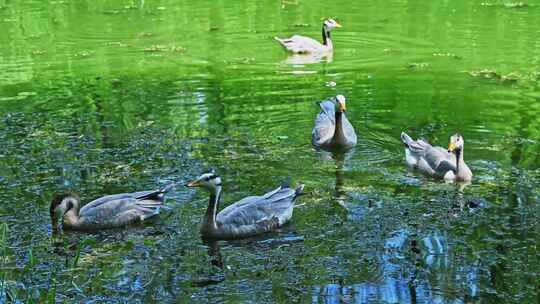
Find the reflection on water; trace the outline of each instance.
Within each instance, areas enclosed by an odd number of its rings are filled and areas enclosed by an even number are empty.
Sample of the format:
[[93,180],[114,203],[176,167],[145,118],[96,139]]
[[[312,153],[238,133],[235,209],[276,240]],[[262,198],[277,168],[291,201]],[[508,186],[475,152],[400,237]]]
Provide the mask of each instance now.
[[[536,245],[538,234],[540,114],[538,84],[537,10],[535,6],[482,5],[473,1],[354,2],[337,0],[333,4],[284,0],[280,6],[265,2],[163,1],[137,1],[0,1],[0,142],[0,200],[0,231],[7,229],[0,237],[0,294],[0,302],[91,301],[121,302],[274,303],[307,302],[330,303],[403,302],[407,303],[534,302],[537,292]],[[213,165],[225,181],[225,202],[233,202],[252,193],[263,193],[281,180],[306,183],[306,192],[291,224],[272,234],[237,242],[203,243],[199,235],[200,219],[207,205],[205,196],[179,187],[167,199],[167,209],[156,223],[97,234],[68,233],[51,245],[48,205],[53,192],[69,188],[81,193],[84,202],[108,193],[115,193],[188,180]],[[467,187],[432,180],[405,168],[399,135],[404,129],[440,145],[458,131],[467,139],[467,161],[476,177]],[[320,100],[339,94],[348,97],[348,116],[360,138],[357,147],[345,155],[314,151],[309,139]],[[336,48],[332,58],[289,57],[270,37],[298,32],[319,38],[321,17],[337,16],[344,27],[332,36]]]
[[207,245],[208,245],[208,253],[211,259],[211,264],[221,269],[223,269],[224,264],[223,262],[223,258],[220,252],[219,243],[219,241],[209,241]]
[[[448,278],[447,272],[450,265],[438,263],[436,267],[433,263],[433,259],[448,259],[448,248],[440,247],[442,243],[446,243],[446,239],[440,235],[434,234],[424,237],[423,242],[425,246],[424,262],[427,267],[423,268],[420,261],[421,255],[416,254],[412,261],[416,265],[409,265],[406,260],[407,250],[414,251],[414,241],[408,231],[402,230],[394,233],[392,237],[385,240],[383,253],[378,257],[380,262],[378,278],[378,282],[363,282],[346,285],[332,283],[314,287],[313,292],[312,303],[455,303],[467,303],[472,298],[477,297],[478,285],[478,269],[470,265],[457,270],[455,278]],[[431,285],[430,276],[435,276],[434,281],[444,284],[451,280],[462,287],[466,294],[457,296],[443,294]]]
[[304,65],[318,63],[324,60],[325,62],[330,63],[333,61],[333,53],[324,53],[320,54],[317,53],[313,54],[293,54],[288,56],[286,60],[282,62],[286,64],[297,65]]

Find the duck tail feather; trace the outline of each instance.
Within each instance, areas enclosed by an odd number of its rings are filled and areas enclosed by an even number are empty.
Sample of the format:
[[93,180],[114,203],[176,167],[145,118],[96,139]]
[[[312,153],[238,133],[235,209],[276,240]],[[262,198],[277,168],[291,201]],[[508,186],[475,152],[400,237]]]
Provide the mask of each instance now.
[[286,39],[282,39],[276,36],[275,35],[274,40],[275,40],[283,46],[284,46],[285,40]]
[[162,189],[150,192],[137,197],[137,199],[142,200],[147,199],[151,199],[162,200],[164,196],[164,194],[168,192],[175,187],[175,183],[171,183],[163,188]]
[[175,183],[174,182],[170,184],[161,189],[159,192],[163,194],[168,192],[172,190],[175,186]]
[[402,132],[401,135],[401,139],[404,144],[408,149],[410,146],[414,141],[411,137],[404,132]]

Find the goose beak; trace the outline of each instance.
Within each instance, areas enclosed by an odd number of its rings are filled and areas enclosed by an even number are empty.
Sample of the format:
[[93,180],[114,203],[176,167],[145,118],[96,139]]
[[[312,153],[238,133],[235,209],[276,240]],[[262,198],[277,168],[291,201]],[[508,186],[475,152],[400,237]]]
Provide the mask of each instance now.
[[65,215],[67,212],[67,210],[57,209],[52,220],[52,229],[54,232],[58,232],[62,231],[63,227],[63,219]]
[[346,106],[344,105],[340,105],[339,109],[340,109],[341,112],[346,112]]
[[336,22],[335,27],[340,28],[342,28],[342,25]]
[[456,150],[456,145],[454,143],[450,143],[448,148],[448,152],[454,152],[455,148]]
[[186,184],[185,186],[188,187],[192,188],[193,187],[200,187],[200,183],[199,180],[196,180],[192,181]]

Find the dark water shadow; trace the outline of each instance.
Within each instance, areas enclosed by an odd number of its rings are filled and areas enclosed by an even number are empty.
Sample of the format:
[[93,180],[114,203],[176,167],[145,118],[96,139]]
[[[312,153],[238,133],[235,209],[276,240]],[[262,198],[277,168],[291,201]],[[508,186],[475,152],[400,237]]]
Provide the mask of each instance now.
[[365,197],[361,194],[351,193],[346,192],[346,173],[348,164],[353,162],[356,149],[352,149],[348,151],[336,151],[330,152],[322,150],[317,151],[319,158],[324,161],[333,162],[335,166],[334,171],[334,176],[335,182],[332,200],[345,209],[348,213],[347,217],[354,220],[359,220],[368,212],[371,207],[372,198],[366,196],[366,200],[369,202],[369,206],[351,206],[350,200],[360,195],[360,196]]
[[[214,240],[201,238],[204,244],[212,244],[221,242],[227,244],[227,246],[247,248],[266,247],[270,249],[275,249],[285,244],[289,244],[304,241],[304,237],[297,234],[293,222],[289,222],[278,229],[261,234],[243,238],[224,240]],[[212,251],[213,254],[216,251]]]

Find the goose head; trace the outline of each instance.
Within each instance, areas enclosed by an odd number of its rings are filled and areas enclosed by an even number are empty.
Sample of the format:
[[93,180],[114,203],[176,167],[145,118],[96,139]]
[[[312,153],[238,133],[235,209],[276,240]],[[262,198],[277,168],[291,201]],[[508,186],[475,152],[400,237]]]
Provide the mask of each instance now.
[[463,150],[464,141],[462,136],[458,133],[456,133],[450,137],[450,141],[448,149],[448,153],[449,152],[453,153],[460,152]]
[[326,30],[331,30],[335,28],[339,28],[342,27],[338,22],[331,18],[329,18],[325,20],[324,19],[323,26]]
[[221,186],[221,179],[213,170],[210,171],[201,175],[196,179],[186,184],[186,186],[191,188],[196,187],[201,187],[205,189],[211,193],[215,194]]
[[80,203],[80,199],[77,194],[70,192],[60,194],[56,195],[53,199],[50,206],[50,214],[53,232],[61,229],[64,217],[67,213],[71,211],[77,213]]
[[336,104],[338,108],[338,111],[342,113],[346,112],[346,100],[344,96],[342,95],[338,95],[334,98],[336,99]]

